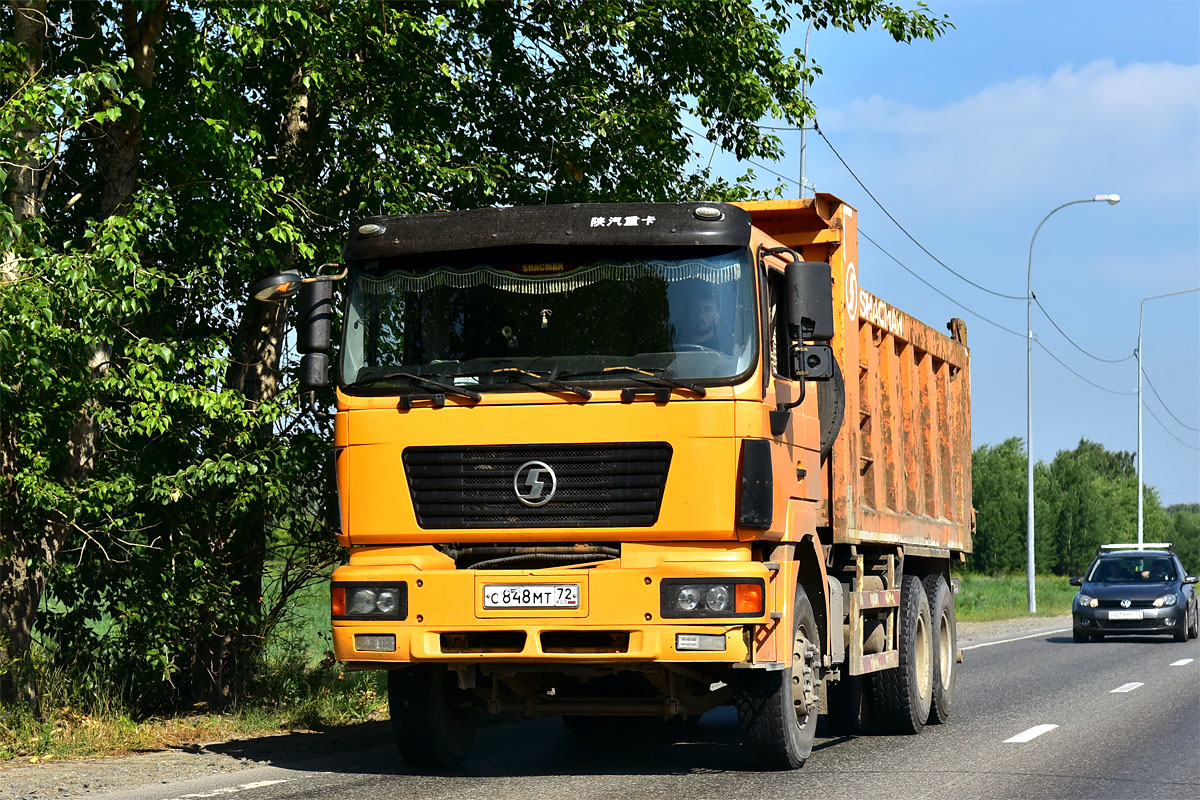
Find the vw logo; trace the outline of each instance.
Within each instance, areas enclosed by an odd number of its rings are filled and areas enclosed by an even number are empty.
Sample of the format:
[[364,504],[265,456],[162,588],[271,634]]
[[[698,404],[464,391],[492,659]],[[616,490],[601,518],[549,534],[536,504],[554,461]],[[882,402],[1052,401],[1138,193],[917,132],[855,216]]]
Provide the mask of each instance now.
[[550,466],[540,461],[528,461],[520,466],[514,475],[513,484],[514,491],[519,501],[527,506],[534,507],[541,507],[550,501],[556,492],[557,484],[556,474]]
[[1119,602],[1122,608],[1129,608],[1131,605],[1131,599],[1123,599]]

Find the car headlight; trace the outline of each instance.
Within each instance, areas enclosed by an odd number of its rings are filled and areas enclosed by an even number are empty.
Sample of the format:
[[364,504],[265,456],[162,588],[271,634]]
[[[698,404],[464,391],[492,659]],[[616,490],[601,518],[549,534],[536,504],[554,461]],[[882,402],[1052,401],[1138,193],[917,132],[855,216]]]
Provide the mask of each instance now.
[[1153,602],[1154,607],[1167,607],[1176,605],[1177,601],[1177,595],[1172,593],[1156,598]]
[[1091,597],[1080,592],[1076,597],[1076,601],[1080,607],[1087,607],[1094,608],[1098,606],[1099,602],[1096,598]]
[[732,579],[724,581],[699,582],[686,579],[664,579],[661,584],[660,605],[661,616],[665,618],[722,617],[756,617],[762,615],[764,607],[765,583],[760,579]]
[[332,588],[331,599],[331,614],[333,618],[368,619],[405,619],[407,615],[407,584],[392,585],[344,584],[335,583]]

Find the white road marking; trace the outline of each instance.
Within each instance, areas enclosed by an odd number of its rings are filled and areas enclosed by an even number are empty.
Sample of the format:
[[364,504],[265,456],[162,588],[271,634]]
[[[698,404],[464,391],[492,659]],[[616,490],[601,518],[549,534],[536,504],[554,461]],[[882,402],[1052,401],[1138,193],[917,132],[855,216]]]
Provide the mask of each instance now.
[[1142,682],[1131,682],[1125,684],[1110,691],[1110,693],[1125,693],[1130,692],[1144,685]]
[[1026,743],[1044,734],[1057,728],[1057,724],[1042,724],[1033,727],[1004,741],[1006,743]]
[[170,800],[187,800],[193,798],[207,798],[233,794],[248,790],[284,783],[291,779],[279,779],[277,780],[267,780],[254,782],[235,786],[219,788],[208,792],[187,794]]
[[1170,666],[1184,666],[1188,664],[1193,662],[1193,659],[1189,658],[1181,659],[1171,663]]
[[1028,639],[1041,637],[1059,633],[1070,632],[1072,628],[1065,628],[1039,632],[1023,636],[1001,640],[970,645],[959,648],[964,651],[979,648],[1007,643]]

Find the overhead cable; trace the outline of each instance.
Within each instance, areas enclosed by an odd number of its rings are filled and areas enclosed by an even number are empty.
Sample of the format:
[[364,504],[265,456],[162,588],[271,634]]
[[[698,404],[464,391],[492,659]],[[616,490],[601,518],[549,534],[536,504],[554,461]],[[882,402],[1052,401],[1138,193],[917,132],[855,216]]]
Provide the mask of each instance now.
[[814,122],[814,128],[851,176],[891,221],[920,249],[937,263],[952,274],[969,284],[989,294],[1007,299],[1026,299],[1026,295],[1011,295],[992,290],[973,281],[952,268],[932,253],[913,236],[883,205],[855,173],[821,130],[818,124]]
[[886,256],[915,278],[941,296],[982,320],[1006,332],[1025,339],[1025,333],[1012,329],[992,320],[967,306],[944,292],[928,281],[906,265],[879,244],[860,228],[858,230],[859,235],[873,245]]
[[1142,374],[1152,391],[1169,415],[1177,422],[1184,427],[1192,431],[1200,432],[1200,428],[1192,426],[1184,422],[1176,415],[1172,412],[1170,408],[1163,399],[1151,381],[1143,368]]
[[1136,391],[1120,391],[1109,388],[1096,383],[1085,377],[1069,366],[1043,344],[1035,338],[1036,344],[1062,366],[1074,375],[1090,385],[1103,391],[1116,395],[1122,395],[1131,396],[1136,395]]
[[1171,431],[1167,427],[1157,416],[1149,406],[1145,406],[1146,410],[1150,415],[1169,436],[1182,445],[1191,449],[1200,451],[1200,447],[1192,445],[1182,440]]
[[1132,352],[1122,358],[1116,359],[1109,359],[1094,355],[1074,341],[1059,325],[1040,302],[1035,293],[1032,299],[1046,318],[1064,338],[1078,350],[1085,355],[1099,362],[1115,364],[1116,363],[1121,363],[1135,357],[1135,353]]

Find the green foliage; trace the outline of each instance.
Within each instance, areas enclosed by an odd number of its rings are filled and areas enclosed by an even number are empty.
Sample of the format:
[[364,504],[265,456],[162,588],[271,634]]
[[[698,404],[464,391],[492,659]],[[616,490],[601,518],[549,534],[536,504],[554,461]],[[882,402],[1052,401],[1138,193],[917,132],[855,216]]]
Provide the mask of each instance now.
[[[1109,451],[1097,443],[1081,440],[1075,450],[1060,451],[1050,465],[1035,464],[1035,562],[1038,569],[1058,575],[1080,575],[1091,561],[1102,543],[1137,542],[1137,486],[1134,453]],[[982,446],[973,453],[973,501],[977,511],[977,532],[970,564],[973,569],[990,574],[1026,571],[1027,464],[1020,439],[1014,438],[996,446]],[[1186,506],[1176,506],[1177,513],[1163,508],[1153,487],[1143,487],[1143,541],[1177,541],[1180,554],[1200,558],[1200,537],[1193,532],[1200,528]]]

